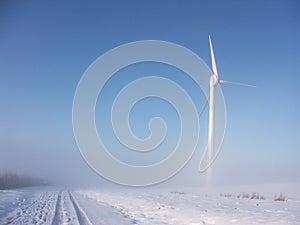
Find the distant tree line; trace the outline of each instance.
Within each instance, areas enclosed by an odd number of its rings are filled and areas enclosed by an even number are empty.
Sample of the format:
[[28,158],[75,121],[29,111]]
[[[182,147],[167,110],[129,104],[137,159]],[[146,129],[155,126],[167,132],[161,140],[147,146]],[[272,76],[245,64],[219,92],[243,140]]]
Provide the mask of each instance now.
[[47,183],[41,179],[26,175],[22,175],[9,172],[5,172],[5,173],[0,174],[0,190],[11,189],[34,186],[46,185]]

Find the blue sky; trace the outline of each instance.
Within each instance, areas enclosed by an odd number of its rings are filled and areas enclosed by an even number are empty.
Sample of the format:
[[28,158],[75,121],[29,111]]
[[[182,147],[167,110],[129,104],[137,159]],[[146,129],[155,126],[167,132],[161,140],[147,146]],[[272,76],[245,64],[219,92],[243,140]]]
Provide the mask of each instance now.
[[[214,168],[213,178],[215,183],[250,183],[299,181],[300,164],[299,133],[299,117],[300,47],[299,14],[300,4],[296,1],[285,1],[215,1],[92,1],[88,3],[81,1],[0,1],[0,100],[1,104],[0,117],[0,170],[11,170],[19,172],[32,172],[44,176],[59,173],[63,177],[81,174],[94,180],[100,179],[92,172],[81,157],[76,145],[72,130],[72,102],[76,87],[83,73],[92,62],[103,53],[121,44],[134,41],[152,39],[170,41],[191,49],[210,65],[208,34],[212,34],[220,77],[224,79],[254,84],[256,89],[233,86],[222,86],[227,108],[227,128],[223,146]],[[190,164],[177,176],[168,181],[171,185],[184,181],[192,185],[202,184],[205,175],[197,173],[197,164],[201,156],[201,152],[196,152]],[[143,117],[147,126],[147,118],[154,114],[167,114],[173,110],[168,106],[164,106],[161,113],[156,110]],[[197,91],[190,81],[182,81],[192,94],[192,98],[196,101]],[[133,113],[141,115],[148,110],[147,105],[144,101]],[[168,118],[171,132],[177,129],[172,119]],[[142,135],[147,135],[143,127],[135,128]],[[170,147],[174,141],[175,134],[169,136]],[[171,69],[157,68],[168,75]],[[153,100],[152,104],[159,106],[163,104],[158,100]],[[116,79],[116,86],[125,83]],[[201,97],[197,106],[201,105]],[[133,128],[139,125],[133,123]]]

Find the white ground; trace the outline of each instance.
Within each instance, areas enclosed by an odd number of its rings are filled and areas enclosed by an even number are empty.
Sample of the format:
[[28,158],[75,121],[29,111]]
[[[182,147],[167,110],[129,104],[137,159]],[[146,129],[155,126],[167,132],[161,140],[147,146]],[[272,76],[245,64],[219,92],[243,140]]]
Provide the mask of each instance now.
[[[299,185],[286,185],[282,187],[271,185],[259,187],[255,186],[215,189],[179,189],[153,189],[148,188],[130,189],[117,189],[109,190],[105,189],[87,190],[59,190],[55,188],[33,188],[8,191],[0,191],[0,224],[95,224],[112,225],[135,224],[219,224],[223,225],[230,224],[300,224],[300,204]],[[274,201],[275,197],[279,195],[281,190],[288,201]],[[263,197],[266,199],[251,199],[251,195]],[[259,192],[253,195],[253,191]]]

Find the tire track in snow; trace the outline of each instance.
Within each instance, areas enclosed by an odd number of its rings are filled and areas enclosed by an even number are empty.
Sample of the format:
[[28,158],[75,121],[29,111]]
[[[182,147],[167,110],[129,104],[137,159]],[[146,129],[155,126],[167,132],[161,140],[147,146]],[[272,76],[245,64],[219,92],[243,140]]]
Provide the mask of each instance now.
[[66,191],[60,191],[59,195],[58,195],[56,207],[55,211],[55,215],[52,222],[52,225],[79,225],[79,223],[75,210],[75,208],[70,198],[70,196],[68,192]]
[[62,196],[62,191],[60,191],[58,195],[57,200],[55,211],[55,213],[52,223],[52,225],[57,225],[62,224],[63,220],[62,209],[62,199],[61,194]]
[[81,225],[92,225],[91,221],[89,219],[83,210],[79,205],[75,198],[74,197],[71,193],[72,192],[69,192],[69,196],[75,210],[78,220],[80,224]]

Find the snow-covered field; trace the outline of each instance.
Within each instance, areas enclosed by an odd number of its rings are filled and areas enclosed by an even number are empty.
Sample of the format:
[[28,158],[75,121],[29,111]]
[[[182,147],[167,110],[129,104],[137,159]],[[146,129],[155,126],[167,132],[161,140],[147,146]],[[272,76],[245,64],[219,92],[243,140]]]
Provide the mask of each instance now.
[[[300,205],[299,184],[297,185],[275,185],[236,187],[232,188],[206,189],[187,188],[183,189],[161,189],[149,188],[127,189],[123,188],[117,189],[101,189],[89,190],[83,189],[69,190],[54,188],[32,188],[4,191],[0,191],[0,224],[102,224],[106,225],[135,224],[226,224],[300,224]],[[283,191],[282,201],[275,201],[280,195],[280,191]]]

